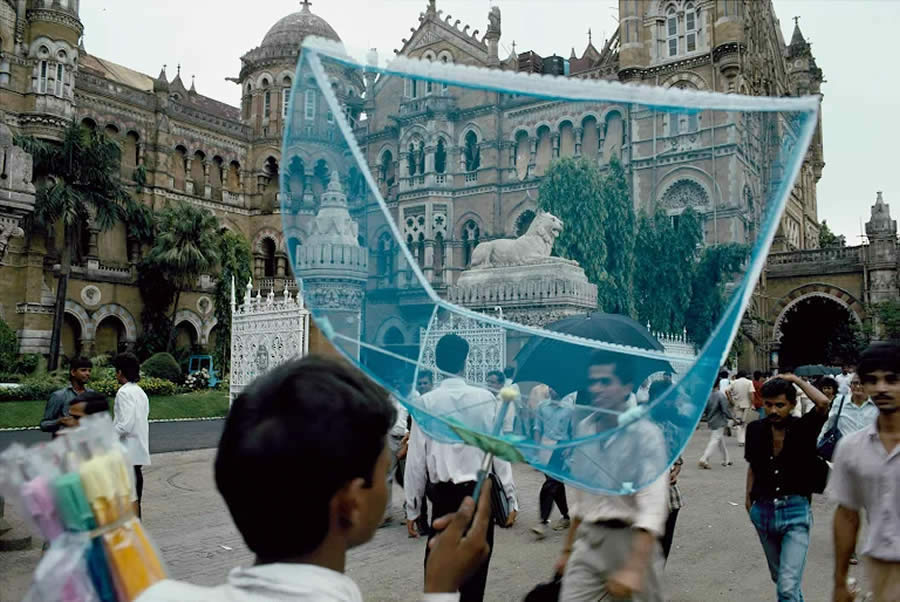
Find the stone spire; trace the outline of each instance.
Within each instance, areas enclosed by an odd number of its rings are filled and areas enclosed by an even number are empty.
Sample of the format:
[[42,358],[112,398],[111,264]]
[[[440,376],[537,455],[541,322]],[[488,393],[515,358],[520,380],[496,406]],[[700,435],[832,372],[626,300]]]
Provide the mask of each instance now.
[[167,78],[166,69],[166,65],[164,64],[158,76],[154,81],[153,86],[154,91],[158,92],[162,91],[167,92],[169,89],[169,83]]
[[878,191],[875,204],[871,208],[871,217],[865,226],[866,234],[870,241],[874,239],[885,239],[887,238],[896,239],[897,233],[897,222],[891,218],[889,204],[885,203],[882,196],[882,191]]
[[799,27],[799,17],[794,17],[795,25],[789,46],[788,47],[788,56],[793,57],[805,53],[809,51],[809,45],[802,33]]
[[322,194],[320,206],[315,218],[310,225],[310,235],[304,243],[304,247],[313,247],[317,245],[340,245],[358,247],[358,225],[350,216],[346,200],[346,196],[343,190],[338,172],[333,170],[326,191]]

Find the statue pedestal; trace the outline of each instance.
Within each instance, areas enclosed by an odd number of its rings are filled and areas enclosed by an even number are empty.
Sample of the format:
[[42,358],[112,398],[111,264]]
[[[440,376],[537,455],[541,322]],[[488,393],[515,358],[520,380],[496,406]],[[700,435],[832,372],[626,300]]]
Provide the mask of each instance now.
[[517,265],[476,268],[462,272],[456,284],[447,289],[447,300],[473,310],[487,312],[501,308],[505,319],[531,326],[541,326],[572,315],[594,311],[597,307],[597,286],[589,282],[583,270],[575,262],[553,257],[548,257],[540,261]]

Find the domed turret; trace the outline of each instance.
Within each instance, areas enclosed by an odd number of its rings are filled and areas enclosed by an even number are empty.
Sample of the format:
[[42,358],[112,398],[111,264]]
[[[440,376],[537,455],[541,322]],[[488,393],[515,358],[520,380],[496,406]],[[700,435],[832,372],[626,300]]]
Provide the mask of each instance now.
[[311,12],[309,0],[305,0],[302,4],[302,9],[298,12],[285,16],[272,26],[263,39],[261,46],[290,45],[298,48],[307,36],[317,36],[339,41],[339,37],[335,31],[325,20]]

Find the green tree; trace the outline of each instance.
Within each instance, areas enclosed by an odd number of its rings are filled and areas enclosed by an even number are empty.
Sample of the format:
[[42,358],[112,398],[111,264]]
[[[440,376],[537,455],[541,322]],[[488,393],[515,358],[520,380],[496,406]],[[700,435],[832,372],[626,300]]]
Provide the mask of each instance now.
[[819,248],[836,247],[844,247],[846,243],[844,235],[836,235],[829,227],[826,220],[823,220],[820,225],[819,234]]
[[685,317],[691,301],[694,278],[703,238],[701,221],[697,213],[688,208],[676,219],[659,210],[651,217],[643,213],[639,217],[636,237],[634,279],[636,314],[642,324],[650,323],[654,330],[679,334],[685,326]]
[[604,239],[606,251],[605,270],[608,277],[598,287],[598,304],[607,312],[634,315],[635,226],[635,214],[624,169],[618,158],[614,156],[610,161],[607,173],[603,179],[600,199],[600,203],[607,214],[603,224]]
[[169,317],[169,310],[175,298],[175,289],[167,274],[162,271],[148,258],[144,258],[137,266],[137,282],[143,305],[140,318],[142,327],[142,331],[138,338],[135,351],[142,361],[159,352],[164,352],[167,348],[172,327]]
[[203,274],[211,274],[219,259],[219,245],[217,239],[218,221],[212,213],[204,209],[182,202],[165,208],[157,213],[157,234],[155,242],[147,257],[148,264],[164,275],[174,289],[174,300],[172,306],[169,338],[166,350],[171,352],[175,341],[176,331],[174,320],[182,293],[196,286],[198,278]]
[[239,234],[225,231],[219,242],[219,254],[220,272],[216,282],[214,297],[217,332],[215,350],[215,361],[220,377],[224,377],[230,368],[231,304],[231,287],[234,286],[237,303],[242,303],[246,285],[251,276],[252,251],[249,242]]
[[748,246],[736,243],[728,243],[704,248],[693,279],[690,305],[685,316],[685,326],[689,337],[697,346],[702,346],[716,325],[725,307],[726,301],[726,284],[741,267],[748,255]]
[[900,339],[900,302],[896,301],[888,301],[872,305],[872,309],[877,321],[879,329],[879,338],[884,340],[895,339]]
[[584,270],[589,281],[601,287],[607,287],[608,276],[606,271],[607,249],[605,225],[608,215],[607,208],[600,200],[603,193],[603,182],[598,167],[585,159],[564,158],[552,163],[542,180],[539,191],[539,202],[540,208],[558,217],[565,225],[555,244],[556,253],[561,257],[577,261]]
[[124,217],[124,209],[132,201],[120,178],[120,148],[101,132],[72,123],[65,129],[60,143],[19,136],[15,142],[32,155],[38,184],[33,220],[40,227],[49,228],[61,221],[63,226],[64,240],[61,255],[48,367],[52,370],[57,368],[67,288],[76,242],[91,224],[103,230],[108,229]]

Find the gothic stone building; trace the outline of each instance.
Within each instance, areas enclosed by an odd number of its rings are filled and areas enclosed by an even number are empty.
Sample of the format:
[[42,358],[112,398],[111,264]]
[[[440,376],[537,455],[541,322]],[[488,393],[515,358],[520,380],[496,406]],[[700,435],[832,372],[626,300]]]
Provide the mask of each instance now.
[[[71,119],[105,131],[122,146],[122,179],[131,186],[136,169],[146,174],[146,184],[132,194],[156,208],[181,200],[211,209],[223,227],[243,234],[253,245],[256,284],[278,290],[291,278],[289,257],[302,245],[334,172],[338,175],[351,212],[359,223],[359,241],[370,253],[368,287],[399,286],[400,267],[391,237],[368,228],[371,199],[347,154],[331,112],[313,82],[302,82],[292,106],[310,142],[281,169],[281,138],[300,45],[308,34],[338,40],[338,33],[303,2],[300,11],[280,19],[242,59],[234,82],[242,89],[239,108],[218,102],[185,85],[179,70],[170,81],[165,68],[155,78],[87,53],[79,43],[83,30],[78,14],[79,0],[0,0],[0,104],[6,124],[15,131],[55,140]],[[335,74],[333,87],[366,154],[371,169],[423,271],[439,291],[455,281],[479,240],[520,234],[533,214],[541,177],[554,157],[586,156],[604,169],[613,155],[621,156],[639,209],[662,208],[674,215],[691,205],[705,215],[706,241],[746,240],[756,218],[764,177],[743,162],[737,145],[728,143],[739,122],[716,123],[704,114],[661,116],[623,106],[540,102],[389,77],[370,78],[349,71]],[[410,57],[493,68],[758,95],[817,94],[823,77],[798,27],[786,45],[769,0],[619,0],[619,30],[597,50],[590,39],[581,55],[541,57],[531,51],[499,57],[501,26],[499,9],[492,9],[484,36],[439,11],[431,0],[399,52]],[[65,305],[64,354],[110,352],[137,339],[141,301],[135,283],[135,263],[143,251],[120,224],[111,230],[85,232]],[[52,267],[58,260],[62,232],[32,233],[11,242],[1,265],[0,315],[20,334],[21,351],[48,351],[55,284]],[[821,134],[817,132],[775,242],[780,249],[812,248],[817,245],[816,184],[823,166]],[[208,345],[216,335],[209,278],[202,279],[177,311],[180,344]],[[367,337],[400,349],[417,341],[419,320],[374,308],[364,319]],[[290,203],[297,217],[283,227],[280,204]]]

